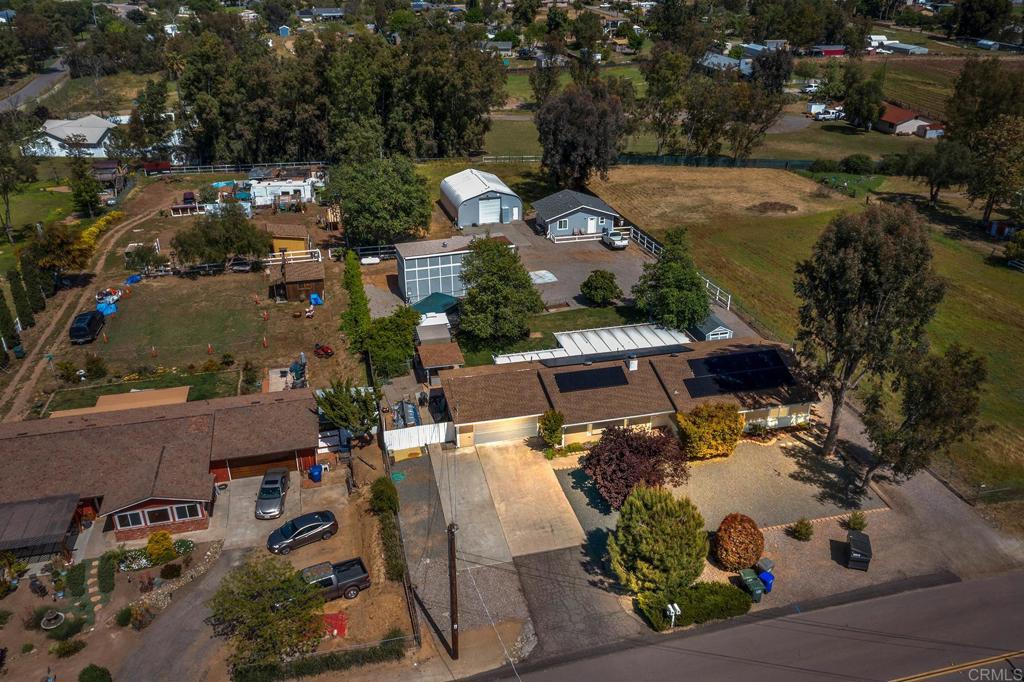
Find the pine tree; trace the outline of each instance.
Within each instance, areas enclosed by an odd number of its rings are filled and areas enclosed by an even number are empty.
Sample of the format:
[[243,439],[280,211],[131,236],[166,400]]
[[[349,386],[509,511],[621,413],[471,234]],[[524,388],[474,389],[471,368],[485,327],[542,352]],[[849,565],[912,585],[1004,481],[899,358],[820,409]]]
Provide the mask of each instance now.
[[688,498],[675,499],[669,490],[662,488],[651,488],[641,484],[635,487],[622,506],[616,529],[609,538],[608,545],[612,568],[623,585],[635,594],[644,591],[660,592],[681,589],[689,586],[701,575],[709,549],[708,537],[701,514]]
[[35,322],[32,310],[20,273],[16,269],[12,268],[7,272],[7,276],[15,309],[23,329],[34,326]]
[[2,337],[8,348],[12,348],[20,343],[20,338],[16,330],[14,323],[14,318],[10,310],[6,297],[2,291],[0,291],[0,337]]
[[20,270],[32,312],[37,313],[45,310],[46,305],[45,296],[42,286],[42,274],[34,262],[23,253],[19,257]]

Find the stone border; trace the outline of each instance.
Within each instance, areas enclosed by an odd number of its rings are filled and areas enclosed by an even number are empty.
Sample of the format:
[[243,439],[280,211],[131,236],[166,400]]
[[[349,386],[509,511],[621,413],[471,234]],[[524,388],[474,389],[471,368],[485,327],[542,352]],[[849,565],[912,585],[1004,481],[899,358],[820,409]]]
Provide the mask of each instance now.
[[128,604],[129,607],[145,607],[155,611],[162,611],[170,604],[173,592],[190,583],[207,572],[220,556],[223,546],[223,541],[219,540],[212,543],[201,559],[195,562],[178,578],[164,582],[153,590]]

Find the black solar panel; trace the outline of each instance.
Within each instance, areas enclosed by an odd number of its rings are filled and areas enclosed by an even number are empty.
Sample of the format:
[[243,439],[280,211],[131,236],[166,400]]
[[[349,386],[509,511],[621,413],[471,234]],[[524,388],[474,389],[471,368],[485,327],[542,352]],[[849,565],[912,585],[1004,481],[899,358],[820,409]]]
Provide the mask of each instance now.
[[606,388],[627,385],[628,381],[623,366],[613,366],[611,367],[598,368],[556,373],[554,378],[559,391],[565,393],[583,390]]
[[721,394],[772,389],[793,384],[795,381],[776,350],[765,350],[739,354],[716,356],[689,361],[689,366],[695,377],[683,380],[687,391],[694,398],[708,397]]

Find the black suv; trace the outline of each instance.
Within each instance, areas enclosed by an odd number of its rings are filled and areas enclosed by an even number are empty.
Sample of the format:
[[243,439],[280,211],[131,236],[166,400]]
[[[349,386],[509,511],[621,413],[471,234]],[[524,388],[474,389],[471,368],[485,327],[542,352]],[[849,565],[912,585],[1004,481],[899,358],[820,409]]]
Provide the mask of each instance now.
[[105,323],[104,314],[94,309],[93,311],[84,312],[77,315],[72,322],[69,332],[70,339],[73,344],[83,344],[92,342],[98,337]]

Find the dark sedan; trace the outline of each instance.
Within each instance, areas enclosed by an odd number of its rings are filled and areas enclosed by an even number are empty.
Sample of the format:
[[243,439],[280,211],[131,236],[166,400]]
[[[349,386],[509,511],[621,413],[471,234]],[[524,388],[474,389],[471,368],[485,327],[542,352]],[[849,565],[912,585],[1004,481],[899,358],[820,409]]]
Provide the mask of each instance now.
[[270,552],[283,555],[287,554],[293,549],[315,542],[328,539],[338,531],[338,524],[335,516],[332,512],[324,510],[303,515],[290,520],[269,535],[267,547]]

